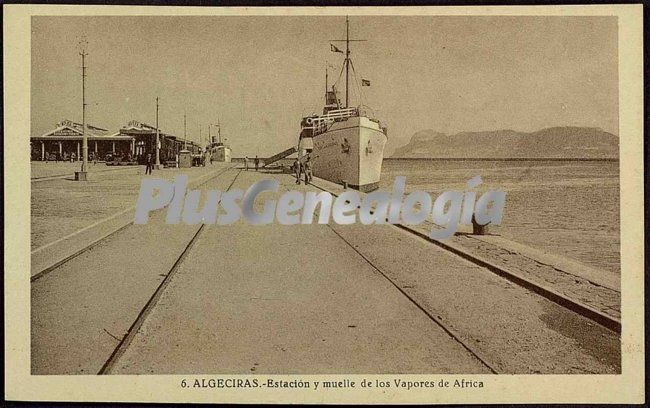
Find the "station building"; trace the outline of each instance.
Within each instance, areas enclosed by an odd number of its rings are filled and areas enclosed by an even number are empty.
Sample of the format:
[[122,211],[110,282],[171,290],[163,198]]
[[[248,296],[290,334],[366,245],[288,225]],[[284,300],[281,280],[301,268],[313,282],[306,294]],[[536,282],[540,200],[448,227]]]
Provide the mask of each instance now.
[[[80,158],[82,153],[83,133],[82,124],[67,120],[63,120],[52,130],[40,136],[32,136],[30,140],[32,160],[65,160],[71,157]],[[111,135],[107,129],[91,125],[86,125],[88,144],[88,153],[89,159],[105,160],[108,155],[126,154],[134,150],[134,142],[133,138],[116,133]]]
[[[139,121],[132,120],[119,130],[118,135],[122,137],[128,137],[132,139],[134,148],[133,155],[137,161],[144,162],[148,153],[155,154],[156,131],[156,127]],[[186,149],[194,154],[198,154],[202,152],[201,146],[194,142],[160,131],[159,130],[160,158],[161,163],[173,162],[177,160],[177,156],[182,149]]]
[[[86,124],[86,133],[88,141],[88,159],[107,160],[113,157],[128,157],[129,161],[133,160],[144,163],[148,154],[155,154],[156,127],[144,123],[132,120],[113,134],[106,129]],[[67,160],[73,157],[77,159],[81,158],[83,133],[81,124],[68,120],[63,120],[55,129],[40,136],[32,136],[30,140],[32,160]],[[160,163],[175,161],[180,150],[186,149],[195,154],[201,153],[202,149],[199,144],[159,131],[160,151]]]

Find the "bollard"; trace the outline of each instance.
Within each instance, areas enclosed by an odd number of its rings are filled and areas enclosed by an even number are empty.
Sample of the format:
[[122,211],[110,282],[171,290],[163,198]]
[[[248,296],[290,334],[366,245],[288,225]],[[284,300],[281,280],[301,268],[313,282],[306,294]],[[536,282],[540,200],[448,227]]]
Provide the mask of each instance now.
[[87,172],[77,171],[75,173],[75,181],[87,181]]
[[473,235],[485,235],[489,234],[489,229],[488,227],[489,223],[484,225],[479,224],[476,220],[473,214],[472,217]]
[[346,190],[348,189],[348,182],[346,181],[342,181],[343,188]]

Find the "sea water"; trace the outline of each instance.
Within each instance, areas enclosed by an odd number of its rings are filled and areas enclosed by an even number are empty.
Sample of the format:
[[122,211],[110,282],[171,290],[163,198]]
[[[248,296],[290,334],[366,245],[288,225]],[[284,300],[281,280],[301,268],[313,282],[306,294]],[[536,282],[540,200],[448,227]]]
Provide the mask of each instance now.
[[389,190],[396,176],[406,176],[407,191],[420,190],[436,195],[449,190],[465,191],[467,180],[479,174],[483,180],[482,189],[504,190],[507,197],[501,225],[493,227],[491,231],[517,242],[552,253],[559,254],[597,268],[620,274],[619,176],[619,163],[610,161],[522,161],[504,160],[494,161],[472,160],[426,160],[388,159],[383,162],[380,189]]

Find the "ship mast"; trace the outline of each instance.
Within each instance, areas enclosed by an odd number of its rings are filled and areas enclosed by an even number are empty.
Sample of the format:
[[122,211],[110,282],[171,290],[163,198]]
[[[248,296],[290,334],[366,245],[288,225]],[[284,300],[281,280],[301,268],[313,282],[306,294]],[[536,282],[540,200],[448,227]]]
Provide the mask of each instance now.
[[349,46],[350,42],[357,41],[365,41],[367,40],[355,39],[350,39],[349,34],[349,18],[350,17],[346,16],[346,40],[330,40],[332,41],[341,42],[345,41],[346,45],[345,58],[346,85],[346,94],[345,101],[346,99],[345,108],[349,108],[349,76],[350,54],[350,50]]
[[325,63],[326,67],[325,84],[325,105],[329,104],[328,103],[328,99],[327,95],[328,91],[328,69],[327,62]]
[[346,108],[350,107],[349,106],[349,57],[350,53],[349,46],[349,19],[347,15],[346,17],[346,56],[345,60],[346,70]]

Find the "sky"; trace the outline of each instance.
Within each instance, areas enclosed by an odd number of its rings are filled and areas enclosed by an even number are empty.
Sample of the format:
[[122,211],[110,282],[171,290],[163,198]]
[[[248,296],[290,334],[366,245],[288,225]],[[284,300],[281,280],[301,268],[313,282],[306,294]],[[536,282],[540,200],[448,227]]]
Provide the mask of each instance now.
[[[160,97],[159,125],[164,132],[183,136],[183,114],[187,116],[187,138],[199,141],[199,131],[205,138],[209,124],[221,123],[222,135],[232,147],[234,156],[255,155],[268,156],[296,144],[302,116],[323,110],[326,65],[330,64],[330,86],[339,76],[343,54],[330,52],[330,40],[345,38],[345,18],[341,16],[282,16],[72,17],[32,17],[31,135],[45,134],[64,118],[81,122],[81,61],[78,44],[83,35],[87,40],[86,77],[87,123],[116,131],[132,119],[155,125],[155,98]],[[352,43],[351,56],[359,83],[362,78],[371,81],[371,87],[351,86],[352,106],[362,101],[388,129],[387,156],[421,130],[428,129],[446,133],[507,129],[530,132],[553,126],[593,126],[618,135],[617,17],[352,16],[350,20],[351,37],[368,41]],[[339,97],[344,100],[344,77],[338,81]]]

